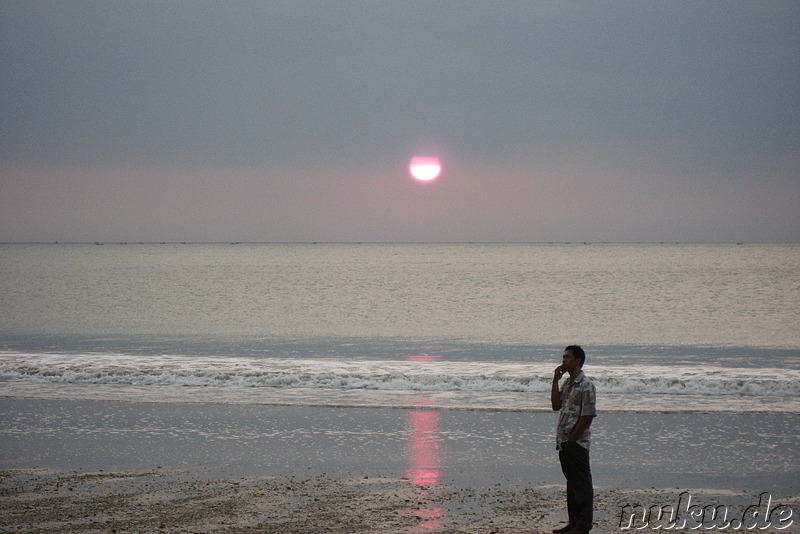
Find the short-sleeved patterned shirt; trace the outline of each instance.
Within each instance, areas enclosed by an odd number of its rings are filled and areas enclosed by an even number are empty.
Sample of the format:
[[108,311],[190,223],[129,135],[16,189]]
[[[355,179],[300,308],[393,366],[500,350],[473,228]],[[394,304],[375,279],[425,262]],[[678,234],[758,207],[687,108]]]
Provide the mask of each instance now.
[[[582,416],[596,416],[596,394],[595,387],[582,371],[573,381],[571,377],[567,379],[560,391],[561,405],[556,435],[557,449],[561,450],[563,442],[568,441],[571,432],[578,420]],[[588,428],[577,442],[579,444],[588,450],[590,446],[590,439],[591,433]]]

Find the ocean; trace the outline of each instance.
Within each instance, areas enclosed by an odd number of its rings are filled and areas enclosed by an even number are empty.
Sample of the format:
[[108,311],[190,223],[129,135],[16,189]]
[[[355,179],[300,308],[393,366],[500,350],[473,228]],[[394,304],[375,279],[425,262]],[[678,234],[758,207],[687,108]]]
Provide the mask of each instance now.
[[793,245],[567,245],[198,244],[68,245],[0,245],[0,382],[3,390],[47,397],[255,403],[391,406],[413,403],[422,394],[435,406],[546,411],[552,373],[566,344],[582,344],[588,355],[586,371],[596,383],[602,409],[611,410],[800,412],[800,247]]
[[[683,477],[708,478],[708,451],[696,456],[698,446],[728,443],[712,457],[739,463],[712,471],[728,479],[744,480],[736,465],[758,453],[781,476],[780,489],[796,493],[800,461],[796,428],[800,415],[800,245],[711,244],[10,244],[0,245],[0,467],[89,464],[47,450],[46,441],[60,436],[121,431],[107,420],[44,416],[93,401],[114,402],[116,418],[132,406],[160,421],[150,428],[151,435],[177,433],[182,415],[216,405],[216,410],[234,410],[243,421],[269,406],[307,431],[243,428],[183,430],[223,443],[282,435],[286,445],[330,423],[325,414],[337,413],[342,437],[363,445],[357,460],[379,464],[386,451],[373,440],[412,438],[420,428],[435,428],[452,465],[458,457],[507,459],[506,466],[533,444],[551,453],[554,421],[549,405],[550,381],[566,344],[582,344],[588,356],[584,370],[597,386],[600,471],[619,478],[649,464],[651,473],[671,468],[677,485]],[[403,408],[390,429],[357,432],[352,429],[394,408]],[[641,432],[653,438],[633,455],[625,444]],[[480,437],[498,416],[517,425]],[[671,452],[695,466],[681,469],[664,459]],[[480,419],[482,430],[467,428]],[[541,421],[535,430],[524,421]]]

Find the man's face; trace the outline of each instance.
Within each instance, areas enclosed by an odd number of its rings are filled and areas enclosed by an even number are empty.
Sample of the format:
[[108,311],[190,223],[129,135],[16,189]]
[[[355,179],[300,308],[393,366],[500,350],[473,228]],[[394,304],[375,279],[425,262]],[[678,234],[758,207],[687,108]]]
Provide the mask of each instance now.
[[575,356],[571,350],[568,350],[563,352],[562,359],[562,368],[567,372],[580,370],[580,360]]

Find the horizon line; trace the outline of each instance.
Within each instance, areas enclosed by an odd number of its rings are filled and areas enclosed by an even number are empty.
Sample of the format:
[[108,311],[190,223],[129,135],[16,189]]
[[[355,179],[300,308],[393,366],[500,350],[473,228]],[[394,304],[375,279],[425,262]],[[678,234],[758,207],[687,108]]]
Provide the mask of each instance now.
[[800,241],[628,241],[596,241],[586,240],[564,241],[226,241],[164,241],[160,240],[146,241],[112,241],[100,240],[78,241],[55,241],[0,241],[0,245],[139,245],[337,245],[341,244],[356,245],[466,245],[474,244],[479,245],[621,245],[625,244],[636,245],[680,245],[684,244],[711,245],[753,245],[780,244],[793,245],[800,244]]

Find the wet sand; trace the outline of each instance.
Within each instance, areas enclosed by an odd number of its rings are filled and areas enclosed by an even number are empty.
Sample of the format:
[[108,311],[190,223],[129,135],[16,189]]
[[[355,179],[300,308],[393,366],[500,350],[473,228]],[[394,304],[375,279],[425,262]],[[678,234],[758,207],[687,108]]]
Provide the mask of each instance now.
[[[416,485],[407,479],[383,477],[374,473],[342,473],[334,475],[262,477],[208,480],[195,473],[164,471],[70,473],[42,470],[0,470],[0,530],[4,532],[37,533],[50,532],[111,533],[142,532],[203,533],[217,532],[234,533],[409,533],[420,532],[465,533],[503,533],[550,532],[565,520],[563,490],[555,487],[524,487],[499,484],[481,488],[445,484],[432,486]],[[638,503],[657,504],[675,503],[678,495],[674,490],[646,490],[600,489],[597,493],[595,534],[618,532],[622,506]],[[752,496],[722,491],[694,490],[693,494],[699,502],[745,505]],[[784,532],[795,531],[797,521]],[[797,511],[799,500],[790,502]]]
[[[0,532],[51,533],[175,532],[376,533],[504,533],[549,532],[566,521],[563,475],[559,471],[552,438],[553,414],[531,413],[218,405],[53,400],[0,398]],[[620,532],[620,514],[625,505],[676,505],[681,493],[689,490],[698,504],[736,506],[739,511],[756,503],[764,490],[795,509],[794,524],[787,529],[759,531],[800,532],[796,414],[604,414],[596,424],[597,447],[592,450],[596,494],[595,533]]]

